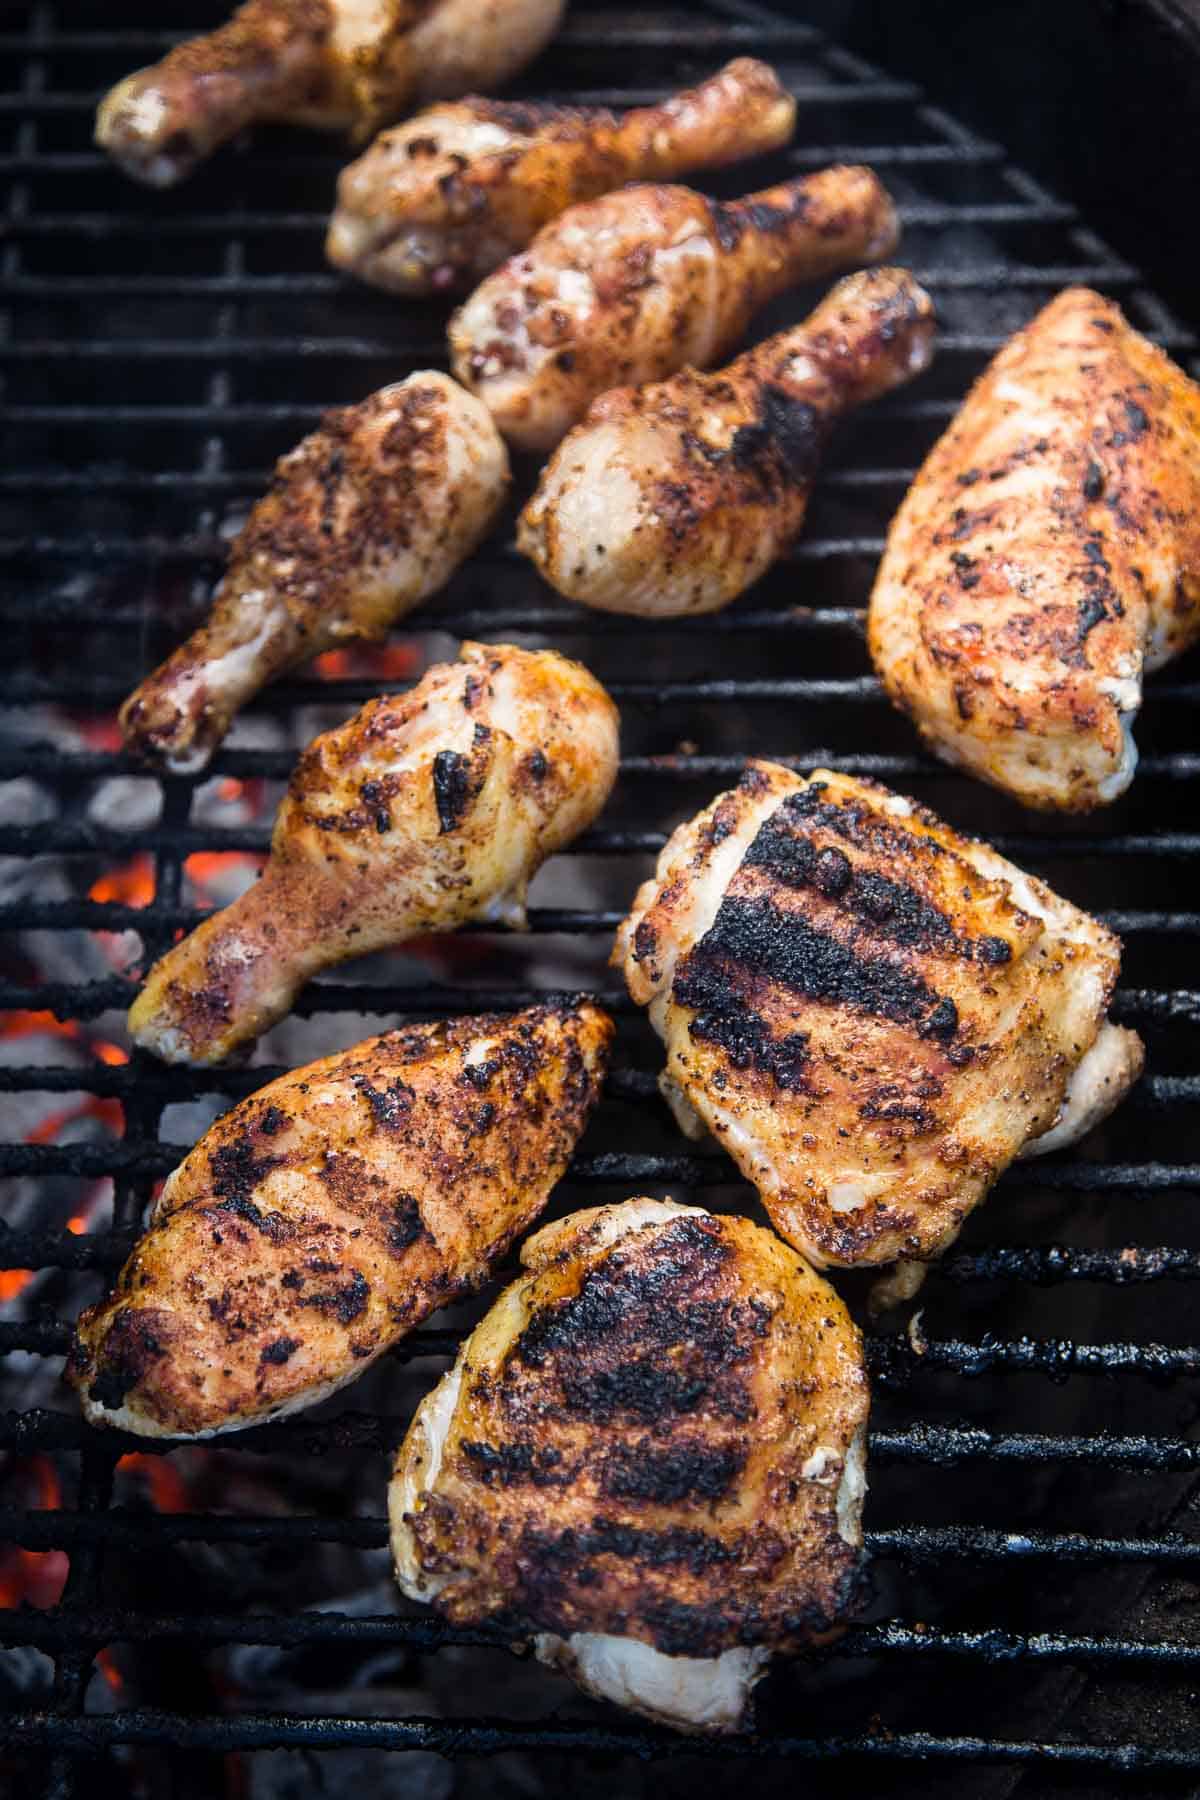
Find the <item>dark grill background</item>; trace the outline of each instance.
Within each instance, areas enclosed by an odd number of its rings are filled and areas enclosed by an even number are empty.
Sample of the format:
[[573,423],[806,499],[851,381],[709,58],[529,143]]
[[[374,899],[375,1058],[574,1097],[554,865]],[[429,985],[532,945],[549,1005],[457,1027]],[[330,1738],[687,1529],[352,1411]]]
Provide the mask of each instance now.
[[[1109,1791],[1118,1772],[1165,1787],[1200,1771],[1192,1682],[1200,1665],[1193,1283],[1199,1274],[1195,952],[1195,659],[1153,681],[1139,732],[1143,768],[1129,797],[1091,821],[1041,820],[925,760],[867,672],[861,613],[890,512],[960,396],[1002,339],[1067,281],[1096,284],[1192,368],[1193,338],[1118,253],[988,141],[807,27],[735,2],[702,10],[580,10],[521,91],[607,104],[655,98],[743,50],[774,60],[801,100],[796,147],[718,181],[728,193],[839,159],[871,162],[902,205],[903,259],[936,294],[943,334],[932,372],[842,431],[797,551],[737,607],[698,624],[640,625],[575,610],[539,587],[503,532],[403,634],[422,667],[466,635],[557,646],[586,660],[622,705],[625,755],[619,792],[600,826],[539,877],[529,938],[476,935],[343,969],[313,986],[249,1068],[200,1073],[97,1060],[93,1041],[121,1044],[128,964],[153,958],[197,915],[197,852],[261,850],[294,749],[380,688],[377,673],[293,680],[266,693],[202,780],[146,777],[116,751],[103,726],[130,685],[200,614],[222,547],[275,461],[321,413],[441,356],[442,316],[340,281],[320,255],[340,149],[308,135],[264,131],[172,195],[151,196],[118,176],[89,145],[97,94],[171,42],[152,6],[12,8],[0,33],[3,431],[0,520],[8,624],[0,689],[0,1008],[55,1012],[76,1034],[0,1037],[6,1203],[0,1267],[40,1273],[0,1314],[0,1348],[12,1358],[0,1428],[0,1537],[26,1552],[67,1551],[71,1567],[60,1606],[0,1612],[0,1767],[22,1792],[273,1793],[342,1792],[364,1767],[383,1792],[689,1791],[746,1777],[696,1755],[756,1756],[762,1792],[794,1792],[797,1759],[854,1758],[871,1792]],[[219,1108],[289,1065],[409,1016],[522,1005],[536,988],[591,985],[620,1016],[616,1075],[555,1210],[648,1191],[749,1208],[716,1150],[683,1151],[654,1095],[655,1043],[604,967],[611,930],[667,830],[734,777],[747,752],[878,775],[990,838],[1122,930],[1128,950],[1115,1012],[1147,1037],[1150,1073],[1130,1103],[1079,1151],[1009,1177],[926,1288],[920,1333],[875,1339],[876,1404],[868,1517],[877,1593],[868,1619],[821,1662],[780,1669],[761,1690],[759,1736],[685,1748],[401,1604],[387,1586],[382,1514],[388,1455],[458,1332],[424,1331],[334,1403],[211,1449],[167,1452],[187,1483],[186,1509],[159,1515],[115,1459],[154,1446],[89,1432],[54,1376],[74,1313],[123,1259],[152,1188]],[[89,1096],[122,1102],[123,1135],[86,1118],[39,1142],[30,1125]],[[142,852],[154,877],[149,905],[88,894]],[[20,1480],[40,1456],[63,1482],[62,1511],[33,1510]],[[337,1761],[374,1747],[465,1755],[448,1788],[427,1757]],[[247,1752],[287,1744],[332,1754],[284,1761],[290,1788]],[[103,1177],[114,1190],[80,1235],[65,1223]],[[115,1701],[92,1662],[109,1645],[122,1675]],[[811,291],[775,308],[762,330],[804,315]],[[195,2],[188,28],[214,25],[224,9]],[[674,1759],[648,1775],[634,1758],[666,1749]]]

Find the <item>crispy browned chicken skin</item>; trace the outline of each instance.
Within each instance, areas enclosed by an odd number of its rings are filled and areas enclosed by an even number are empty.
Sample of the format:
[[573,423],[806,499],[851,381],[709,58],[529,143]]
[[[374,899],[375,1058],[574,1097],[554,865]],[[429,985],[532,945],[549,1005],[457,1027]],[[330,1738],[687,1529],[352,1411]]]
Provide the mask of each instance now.
[[540,1214],[579,1137],[602,1084],[613,1026],[588,1000],[389,1032],[276,1080],[223,1115],[165,1183],[150,1225],[105,1301],[86,1310],[80,1320],[67,1371],[91,1420],[150,1436],[209,1436],[308,1406],[356,1378],[375,1358],[432,1312],[481,1283],[506,1246]]
[[567,207],[610,191],[632,180],[665,181],[697,168],[715,167],[779,147],[791,137],[796,107],[767,64],[740,57],[702,84],[658,105],[633,109],[620,118],[608,111],[473,97],[431,108],[378,137],[365,154],[342,172],[325,250],[332,263],[384,288],[415,296],[466,287],[488,274]]
[[485,408],[448,376],[423,370],[357,404],[327,412],[320,428],[280,460],[269,492],[258,502],[230,548],[227,567],[206,622],[130,695],[119,715],[128,748],[179,772],[205,766],[237,713],[267,682],[328,648],[382,637],[397,620],[441,587],[484,537],[504,500],[510,479],[507,452]]
[[1008,1163],[1057,1124],[1061,1144],[1113,1108],[1141,1070],[1141,1040],[1105,1020],[1120,961],[1120,941],[1095,920],[976,840],[961,837],[924,809],[874,783],[820,770],[807,779],[773,763],[751,762],[740,784],[674,833],[620,929],[613,958],[668,1048],[662,1087],[687,1130],[711,1129],[759,1191],[777,1229],[819,1267],[930,1259],[941,1253]]
[[590,1691],[687,1731],[729,1731],[744,1721],[751,1689],[775,1650],[799,1650],[834,1629],[852,1594],[859,1563],[868,1393],[859,1335],[836,1294],[775,1236],[747,1221],[647,1198],[581,1213],[543,1229],[523,1247],[527,1275],[506,1290],[461,1349],[457,1364],[420,1407],[397,1459],[389,1503],[397,1578],[408,1596],[432,1601],[456,1624],[499,1619]]
[[496,85],[510,78],[543,47],[560,22],[564,0],[248,0],[219,31],[181,43],[158,64],[134,72],[108,92],[97,113],[96,140],[128,174],[155,187],[171,186],[243,127],[262,120],[347,131],[360,141],[412,105]]
[[1157,669],[1200,636],[1200,387],[1126,322],[1117,305],[1084,288],[1064,291],[1000,351],[924,464],[893,522],[872,598],[869,621],[870,650],[884,686],[937,753],[1035,806],[1082,811],[1112,800],[1127,788],[1137,763],[1131,728],[1141,702],[1143,670]]
[[679,186],[637,185],[570,208],[484,281],[451,319],[449,336],[454,374],[485,402],[507,440],[523,450],[548,450],[582,417],[593,399],[612,388],[658,380],[688,365],[707,368],[738,340],[759,307],[797,283],[875,260],[893,250],[900,233],[893,203],[875,174],[868,168],[840,166],[724,203]]
[[133,1040],[169,1062],[216,1062],[284,1017],[303,982],[325,967],[474,919],[523,926],[525,889],[539,865],[589,824],[606,801],[617,771],[617,712],[605,690],[585,668],[552,652],[464,643],[458,662],[435,665],[409,693],[372,700],[346,724],[315,739],[300,758],[276,818],[270,859],[258,883],[227,908],[210,916],[154,965],[128,1017]]
[[855,274],[836,285],[808,319],[747,351],[727,368],[709,375],[688,369],[658,385],[619,388],[600,397],[551,458],[519,522],[518,545],[550,584],[566,596],[599,609],[654,617],[710,612],[734,599],[785,551],[801,529],[825,442],[842,414],[908,380],[929,362],[934,324],[932,303],[907,270],[884,269]]

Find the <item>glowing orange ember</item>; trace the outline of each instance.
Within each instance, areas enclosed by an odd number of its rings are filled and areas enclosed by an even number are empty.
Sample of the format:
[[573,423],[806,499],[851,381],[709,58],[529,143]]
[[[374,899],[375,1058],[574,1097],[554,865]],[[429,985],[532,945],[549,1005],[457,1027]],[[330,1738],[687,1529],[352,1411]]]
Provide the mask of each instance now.
[[188,1496],[186,1485],[180,1473],[166,1458],[143,1453],[128,1453],[120,1458],[116,1466],[118,1470],[137,1475],[143,1479],[155,1508],[162,1513],[179,1513],[187,1510]]
[[323,680],[334,680],[354,676],[384,680],[407,679],[415,673],[423,659],[416,645],[405,643],[375,645],[361,644],[349,648],[327,651],[314,660],[313,669]]
[[260,870],[264,865],[266,857],[259,853],[238,851],[199,852],[187,857],[184,867],[200,905],[217,906],[224,903],[214,890],[214,884],[219,885],[235,870]]
[[89,897],[96,902],[113,902],[139,908],[148,905],[155,895],[155,877],[153,861],[148,853],[140,852],[133,859],[102,876],[89,888]]
[[90,1096],[78,1104],[51,1114],[26,1134],[26,1142],[33,1144],[43,1144],[51,1142],[69,1125],[84,1117],[93,1117],[98,1119],[118,1136],[124,1131],[124,1114],[121,1102],[115,1099]]
[[[57,1605],[66,1581],[69,1566],[67,1554],[60,1550],[37,1552],[7,1546],[0,1554],[0,1607],[12,1608],[26,1603],[44,1609]],[[26,1483],[34,1492],[29,1505],[38,1510],[60,1510],[62,1503],[62,1492],[55,1467],[48,1457],[38,1455],[30,1458],[25,1466]]]

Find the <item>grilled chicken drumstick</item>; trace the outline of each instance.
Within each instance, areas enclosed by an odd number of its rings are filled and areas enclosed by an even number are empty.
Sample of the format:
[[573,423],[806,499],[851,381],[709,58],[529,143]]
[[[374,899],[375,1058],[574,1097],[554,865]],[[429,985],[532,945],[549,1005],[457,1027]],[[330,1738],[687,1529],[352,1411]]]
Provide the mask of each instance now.
[[935,1258],[1006,1167],[1051,1128],[1062,1145],[1113,1108],[1141,1070],[1141,1040],[1105,1019],[1120,960],[1120,943],[1106,928],[980,842],[960,837],[929,812],[873,783],[819,770],[808,780],[772,763],[752,762],[739,785],[674,832],[618,933],[614,959],[668,1048],[662,1086],[685,1130],[711,1129],[758,1190],[777,1229],[818,1267]]
[[422,371],[351,406],[327,413],[320,428],[280,461],[271,489],[255,507],[229,550],[229,564],[206,622],[132,693],[120,713],[127,747],[178,772],[204,767],[238,710],[273,678],[325,650],[359,638],[380,639],[395,621],[440,588],[484,537],[504,500],[509,480],[508,456],[484,406],[441,372]]
[[576,1214],[542,1229],[522,1247],[527,1274],[506,1290],[463,1346],[455,1366],[419,1407],[397,1459],[388,1502],[397,1579],[408,1597],[431,1601],[457,1625],[502,1618],[507,1630],[529,1636],[540,1659],[564,1668],[585,1689],[685,1731],[735,1730],[773,1650],[798,1650],[826,1637],[853,1596],[860,1557],[868,1390],[859,1335],[836,1293],[776,1237],[746,1220],[647,1198]]
[[225,1114],[166,1181],[151,1221],[107,1300],[83,1312],[67,1369],[90,1420],[150,1436],[210,1436],[309,1406],[356,1378],[376,1357],[447,1301],[480,1285],[513,1238],[537,1217],[563,1171],[601,1088],[612,1022],[590,1001],[393,1031],[278,1079]]
[[1127,323],[1117,305],[1084,288],[1064,291],[1001,350],[923,466],[892,524],[869,610],[869,644],[881,681],[937,753],[1034,806],[1083,811],[1113,800],[1130,784],[1137,761],[1131,728],[1141,702],[1143,671],[1160,667],[1200,637],[1200,387]]
[[755,310],[796,283],[874,260],[892,251],[899,236],[893,202],[870,169],[838,166],[732,202],[718,202],[683,187],[635,186],[571,208],[543,229],[528,248],[495,271],[453,316],[449,333],[454,373],[486,402],[505,438],[523,450],[545,450],[556,444],[599,394],[620,385],[658,380],[686,366],[710,367],[743,334]]
[[408,694],[371,700],[350,722],[315,739],[299,760],[276,818],[270,859],[258,883],[226,909],[211,915],[153,966],[128,1018],[133,1040],[169,1062],[215,1063],[283,1017],[303,983],[325,967],[472,920],[523,925],[525,887],[543,861],[588,825],[608,798],[617,767],[617,714],[606,692],[584,668],[554,653],[465,643],[457,663],[434,666]]
[[472,98],[431,108],[380,136],[339,178],[337,204],[325,246],[329,261],[381,287],[416,297],[468,286],[488,274],[567,207],[610,191],[632,180],[665,181],[694,169],[716,167],[781,146],[792,134],[796,107],[769,66],[741,57],[704,83],[655,106],[636,108],[619,119],[609,111]]
[[715,375],[688,369],[660,384],[603,394],[553,456],[520,520],[517,544],[558,592],[599,609],[652,616],[706,613],[724,606],[760,576],[800,531],[825,438],[842,413],[897,386],[928,365],[934,325],[931,300],[905,270],[884,269],[849,276],[835,287],[808,320],[758,345]]
[[248,0],[221,29],[179,45],[157,64],[134,72],[109,91],[97,113],[96,140],[130,176],[159,188],[175,184],[235,133],[255,122],[282,122],[351,133],[360,142],[411,106],[496,86],[514,75],[541,50],[560,22],[564,0]]

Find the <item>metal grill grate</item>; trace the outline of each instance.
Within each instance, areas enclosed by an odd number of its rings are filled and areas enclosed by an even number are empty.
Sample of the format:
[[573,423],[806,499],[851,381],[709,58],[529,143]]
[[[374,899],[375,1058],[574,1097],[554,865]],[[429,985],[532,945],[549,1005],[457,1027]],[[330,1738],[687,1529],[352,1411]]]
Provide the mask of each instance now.
[[[430,661],[462,634],[554,644],[587,660],[622,705],[626,753],[613,810],[538,882],[530,939],[467,937],[455,962],[383,958],[307,989],[289,1038],[267,1040],[257,1067],[194,1072],[86,1057],[97,1039],[117,1042],[133,982],[83,934],[136,932],[131,954],[148,961],[199,916],[192,856],[263,850],[275,793],[300,743],[380,689],[378,674],[292,680],[269,690],[202,778],[148,778],[102,728],[131,682],[198,615],[228,532],[275,460],[321,412],[441,356],[440,318],[342,283],[320,257],[338,150],[281,131],[226,154],[176,197],[145,196],[113,174],[87,142],[96,92],[170,43],[150,5],[123,7],[130,29],[110,29],[109,8],[37,3],[0,36],[1,364],[6,396],[0,506],[9,662],[0,681],[1,1008],[69,1022],[37,1063],[0,1034],[0,1086],[14,1118],[0,1173],[45,1198],[0,1229],[0,1268],[40,1271],[38,1288],[2,1310],[0,1351],[14,1358],[13,1397],[65,1349],[73,1310],[126,1255],[154,1182],[180,1159],[205,1096],[226,1104],[279,1070],[402,1016],[520,1006],[549,984],[591,985],[621,1017],[622,1049],[606,1101],[555,1206],[646,1190],[745,1208],[750,1201],[719,1154],[680,1152],[654,1094],[655,1047],[603,965],[610,931],[665,833],[756,752],[807,767],[824,760],[901,785],[1101,912],[1128,940],[1117,1013],[1148,1037],[1151,1073],[1118,1118],[1070,1159],[1011,1175],[931,1282],[922,1332],[873,1340],[876,1403],[869,1541],[879,1570],[875,1612],[817,1666],[773,1676],[756,1737],[687,1746],[690,1755],[1003,1766],[1083,1780],[1200,1772],[1200,1743],[1182,1703],[1200,1663],[1191,1500],[1200,1459],[1197,1408],[1175,1379],[1200,1373],[1188,1285],[1200,1277],[1200,1149],[1191,1120],[1200,992],[1180,989],[1200,925],[1191,901],[1200,833],[1189,828],[1200,760],[1188,747],[1195,660],[1151,686],[1134,793],[1099,820],[1042,822],[927,761],[866,674],[861,615],[888,516],[965,386],[1009,332],[1065,282],[1097,284],[1186,363],[1194,341],[1120,258],[990,143],[811,30],[739,0],[710,0],[704,11],[579,11],[526,86],[587,103],[647,101],[744,49],[773,59],[801,102],[797,147],[749,172],[756,184],[837,159],[872,162],[901,204],[905,260],[937,295],[944,331],[932,374],[846,428],[821,482],[804,541],[746,602],[710,620],[639,626],[571,608],[538,587],[503,532],[404,635]],[[202,1568],[171,1610],[126,1600],[129,1567],[201,1545],[294,1559],[329,1544],[381,1557],[382,1517],[132,1511],[112,1505],[117,1458],[152,1445],[90,1432],[61,1393],[0,1417],[6,1457],[51,1459],[69,1497],[61,1510],[0,1510],[0,1539],[31,1554],[66,1551],[70,1569],[59,1605],[0,1611],[0,1644],[53,1658],[53,1691],[30,1706],[12,1691],[0,1743],[59,1796],[96,1781],[96,1754],[276,1747],[658,1755],[679,1742],[593,1709],[540,1675],[543,1717],[496,1716],[485,1678],[470,1710],[439,1718],[366,1716],[351,1686],[323,1713],[95,1703],[94,1657],[107,1646],[273,1647],[426,1652],[499,1642],[416,1614],[340,1612],[333,1592],[300,1607],[212,1605]],[[457,1331],[419,1332],[343,1403],[188,1454],[215,1466],[330,1457],[369,1469],[381,1504],[386,1456]],[[121,1103],[121,1134],[54,1142],[20,1129],[24,1107],[55,1095]],[[113,1198],[79,1233],[62,1198],[105,1179]],[[142,905],[95,885],[141,858],[149,876]],[[256,784],[257,817],[228,823],[220,784]],[[762,326],[801,316],[814,295],[799,294]],[[194,28],[215,24],[221,8],[196,4]]]

